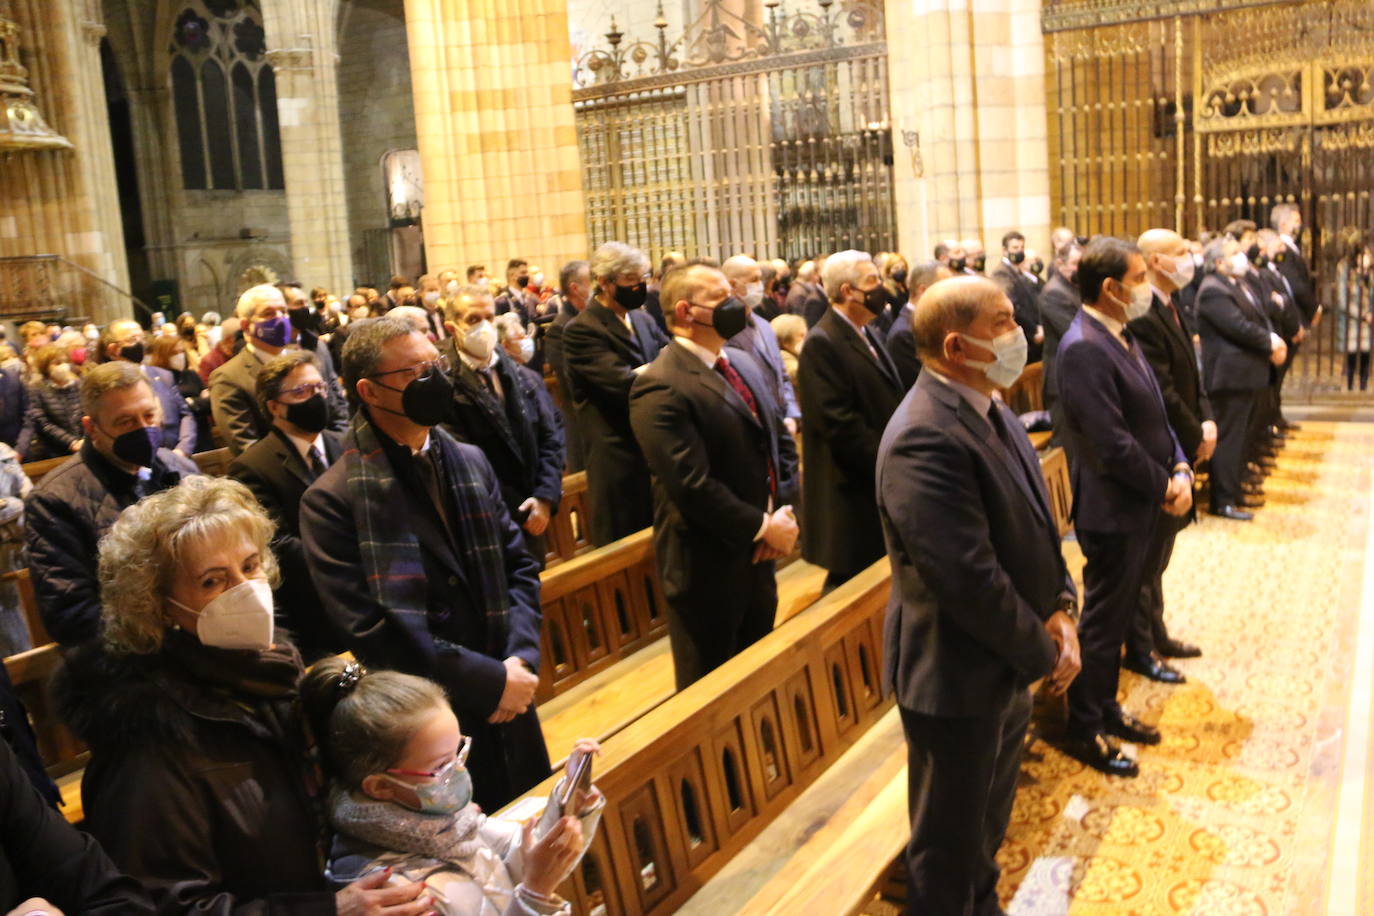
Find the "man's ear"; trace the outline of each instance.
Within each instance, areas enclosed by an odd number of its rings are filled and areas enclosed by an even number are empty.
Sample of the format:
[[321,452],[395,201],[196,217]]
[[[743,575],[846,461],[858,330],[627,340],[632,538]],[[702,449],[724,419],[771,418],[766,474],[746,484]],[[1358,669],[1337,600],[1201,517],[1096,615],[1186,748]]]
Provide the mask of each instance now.
[[94,426],[92,418],[89,416],[82,416],[81,421],[82,429],[88,439],[90,437]]
[[368,404],[373,404],[375,397],[375,393],[372,388],[372,381],[368,379],[364,378],[358,380],[355,385],[355,391],[361,403]]

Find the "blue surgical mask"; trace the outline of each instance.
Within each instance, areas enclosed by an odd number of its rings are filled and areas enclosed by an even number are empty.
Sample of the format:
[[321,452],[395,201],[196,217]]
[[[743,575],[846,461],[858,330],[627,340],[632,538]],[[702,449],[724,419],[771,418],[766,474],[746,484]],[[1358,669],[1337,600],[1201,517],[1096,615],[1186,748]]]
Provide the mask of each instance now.
[[461,810],[471,803],[473,795],[471,776],[465,767],[455,760],[438,771],[430,782],[415,784],[403,781],[387,773],[381,774],[388,780],[413,792],[418,803],[417,808],[398,799],[397,803],[425,814],[442,815],[451,815]]

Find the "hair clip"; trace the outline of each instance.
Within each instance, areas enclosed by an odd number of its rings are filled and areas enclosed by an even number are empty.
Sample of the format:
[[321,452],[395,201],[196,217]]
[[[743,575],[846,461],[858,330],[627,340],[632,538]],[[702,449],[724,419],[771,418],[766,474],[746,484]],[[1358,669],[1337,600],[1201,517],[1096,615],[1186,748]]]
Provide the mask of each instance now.
[[352,691],[367,672],[360,663],[354,661],[348,663],[339,677],[338,686],[341,693],[346,695]]

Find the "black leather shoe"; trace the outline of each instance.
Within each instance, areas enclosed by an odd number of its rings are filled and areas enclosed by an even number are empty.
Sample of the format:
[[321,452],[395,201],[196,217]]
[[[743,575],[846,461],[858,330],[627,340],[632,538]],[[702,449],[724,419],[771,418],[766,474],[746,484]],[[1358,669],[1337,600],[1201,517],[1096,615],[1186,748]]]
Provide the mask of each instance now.
[[1157,682],[1174,685],[1186,683],[1186,676],[1161,659],[1153,656],[1143,659],[1135,658],[1128,655],[1123,664],[1124,668]]
[[1124,777],[1136,777],[1139,772],[1138,764],[1122,752],[1116,741],[1104,733],[1099,733],[1086,738],[1067,738],[1062,746],[1065,753],[1106,774]]
[[1150,745],[1156,745],[1160,743],[1161,737],[1159,730],[1122,711],[1119,718],[1115,720],[1108,719],[1105,724],[1105,729],[1107,733],[1116,737],[1139,744]]
[[1159,655],[1168,658],[1192,658],[1202,656],[1202,651],[1198,646],[1170,638],[1162,641],[1155,646]]
[[1227,519],[1237,521],[1251,521],[1254,517],[1253,513],[1247,512],[1240,509],[1233,505],[1227,505],[1212,509],[1212,514]]

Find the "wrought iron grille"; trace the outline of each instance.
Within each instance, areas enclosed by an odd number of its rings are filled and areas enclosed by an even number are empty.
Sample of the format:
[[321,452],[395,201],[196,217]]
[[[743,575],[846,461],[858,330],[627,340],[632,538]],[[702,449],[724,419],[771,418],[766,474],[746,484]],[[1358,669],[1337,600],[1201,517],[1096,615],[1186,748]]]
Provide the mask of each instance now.
[[1135,234],[1153,226],[1172,226],[1192,238],[1243,217],[1267,226],[1272,207],[1279,202],[1297,202],[1304,213],[1303,247],[1314,267],[1326,316],[1288,377],[1310,392],[1343,384],[1347,328],[1367,315],[1370,301],[1341,280],[1374,237],[1374,6],[1367,0],[1311,0],[1270,4],[1256,0],[1161,0],[1149,5],[1111,0],[1062,0],[1047,5],[1044,15],[1052,193],[1056,220],[1083,233]]
[[592,244],[617,238],[647,250],[656,259],[671,250],[720,259],[739,252],[795,258],[851,247],[877,250],[894,246],[896,233],[892,186],[892,139],[887,107],[887,52],[881,5],[859,0],[814,0],[815,11],[784,12],[778,0],[765,0],[763,22],[752,22],[731,11],[722,0],[707,0],[701,16],[670,42],[660,3],[655,39],[627,39],[612,22],[605,47],[586,52],[576,63],[573,92]]

